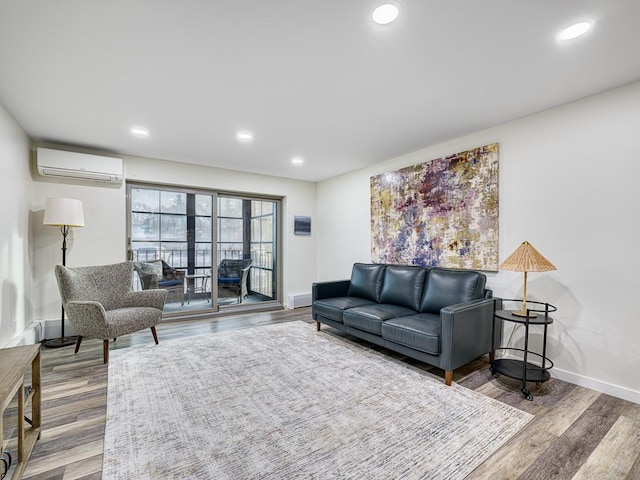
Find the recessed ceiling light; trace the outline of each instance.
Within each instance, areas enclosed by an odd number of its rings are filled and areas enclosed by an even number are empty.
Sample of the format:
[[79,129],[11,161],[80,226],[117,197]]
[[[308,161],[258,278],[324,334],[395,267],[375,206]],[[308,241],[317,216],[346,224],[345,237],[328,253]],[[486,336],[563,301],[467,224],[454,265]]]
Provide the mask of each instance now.
[[149,136],[149,130],[145,128],[141,127],[134,127],[130,129],[131,134],[132,134],[139,137],[145,137]]
[[572,40],[581,36],[585,34],[593,27],[595,22],[593,20],[589,20],[576,23],[564,29],[557,34],[557,39],[563,41]]
[[238,140],[245,142],[249,142],[253,140],[253,135],[251,132],[245,131],[240,131],[242,132],[238,132],[236,136]]
[[382,25],[389,24],[396,20],[399,14],[399,10],[397,6],[393,4],[382,4],[375,9],[372,14],[372,17],[375,23]]
[[304,163],[304,159],[300,157],[294,157],[291,161],[292,164],[297,165],[301,165]]

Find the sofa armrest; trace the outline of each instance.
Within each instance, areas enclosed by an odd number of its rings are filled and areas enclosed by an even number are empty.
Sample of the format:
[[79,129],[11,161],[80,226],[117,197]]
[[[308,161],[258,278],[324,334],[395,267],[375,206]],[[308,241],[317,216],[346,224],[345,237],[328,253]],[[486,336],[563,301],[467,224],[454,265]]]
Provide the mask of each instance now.
[[341,281],[316,282],[312,284],[312,301],[319,299],[348,296],[347,295],[350,283],[350,280],[339,280]]
[[441,321],[441,355],[442,363],[441,367],[445,370],[453,370],[493,350],[492,338],[495,334],[495,345],[499,346],[501,339],[501,330],[497,325],[493,334],[494,298],[486,298],[449,306],[442,308],[440,313]]

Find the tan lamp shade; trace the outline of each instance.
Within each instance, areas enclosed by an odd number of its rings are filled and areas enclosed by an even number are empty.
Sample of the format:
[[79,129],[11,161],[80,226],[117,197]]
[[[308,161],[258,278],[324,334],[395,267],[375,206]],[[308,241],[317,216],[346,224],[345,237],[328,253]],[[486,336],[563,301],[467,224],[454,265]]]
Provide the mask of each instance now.
[[527,313],[526,301],[527,289],[527,272],[539,272],[555,270],[558,269],[554,265],[537,251],[528,241],[524,241],[518,248],[499,265],[500,269],[520,272],[524,272],[523,306],[521,311],[514,311],[513,314],[519,316],[523,316],[536,317],[535,313],[531,312]]
[[499,265],[499,269],[522,272],[539,272],[555,270],[557,269],[554,265],[537,251],[528,241],[524,241],[518,248]]

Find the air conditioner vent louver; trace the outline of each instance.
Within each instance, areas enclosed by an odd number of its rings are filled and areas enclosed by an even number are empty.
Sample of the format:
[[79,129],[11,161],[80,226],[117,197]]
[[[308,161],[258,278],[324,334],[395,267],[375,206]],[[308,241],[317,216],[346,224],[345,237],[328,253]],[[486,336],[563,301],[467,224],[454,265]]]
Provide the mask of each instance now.
[[123,177],[123,160],[119,158],[107,157],[95,155],[44,148],[37,148],[37,172],[43,177],[95,182],[99,183],[118,184],[122,183]]

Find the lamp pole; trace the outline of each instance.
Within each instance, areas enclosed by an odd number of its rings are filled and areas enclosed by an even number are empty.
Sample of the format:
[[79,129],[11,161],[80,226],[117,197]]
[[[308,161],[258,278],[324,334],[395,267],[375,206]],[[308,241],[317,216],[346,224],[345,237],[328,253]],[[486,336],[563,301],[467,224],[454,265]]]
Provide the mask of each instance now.
[[[43,341],[42,343],[45,347],[56,348],[72,345],[76,342],[76,337],[65,337],[64,326],[65,312],[63,303],[61,306],[61,332],[60,337]],[[70,231],[70,225],[62,225],[60,228],[63,238],[62,247],[62,265],[66,266],[67,237]]]

